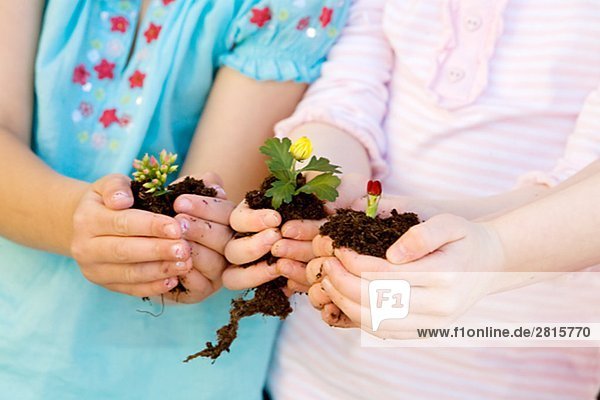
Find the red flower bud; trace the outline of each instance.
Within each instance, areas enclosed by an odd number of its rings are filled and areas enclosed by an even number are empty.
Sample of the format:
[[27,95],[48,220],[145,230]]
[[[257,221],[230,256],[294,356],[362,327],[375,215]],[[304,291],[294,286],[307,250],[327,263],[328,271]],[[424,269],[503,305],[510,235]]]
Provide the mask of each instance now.
[[382,189],[381,182],[377,180],[373,181],[369,181],[367,187],[367,193],[370,195],[376,196],[380,196],[382,192]]

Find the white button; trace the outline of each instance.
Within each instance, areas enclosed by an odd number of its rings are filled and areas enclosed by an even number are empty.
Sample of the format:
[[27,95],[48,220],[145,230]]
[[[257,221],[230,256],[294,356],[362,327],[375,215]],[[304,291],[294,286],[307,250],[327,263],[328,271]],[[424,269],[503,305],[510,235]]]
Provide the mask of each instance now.
[[482,23],[482,18],[476,15],[472,15],[467,17],[464,20],[464,25],[467,30],[472,32],[477,30],[481,27]]
[[463,69],[457,68],[450,68],[447,72],[447,77],[450,82],[455,83],[461,81],[465,76],[465,72]]

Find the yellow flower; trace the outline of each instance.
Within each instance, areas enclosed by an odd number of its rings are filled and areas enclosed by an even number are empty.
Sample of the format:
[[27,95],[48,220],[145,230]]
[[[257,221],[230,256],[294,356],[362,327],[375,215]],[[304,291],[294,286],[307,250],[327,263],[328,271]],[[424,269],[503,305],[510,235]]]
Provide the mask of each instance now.
[[290,148],[290,151],[293,157],[298,161],[302,161],[307,159],[311,156],[312,152],[312,144],[310,140],[306,137],[302,137],[295,142],[294,142]]

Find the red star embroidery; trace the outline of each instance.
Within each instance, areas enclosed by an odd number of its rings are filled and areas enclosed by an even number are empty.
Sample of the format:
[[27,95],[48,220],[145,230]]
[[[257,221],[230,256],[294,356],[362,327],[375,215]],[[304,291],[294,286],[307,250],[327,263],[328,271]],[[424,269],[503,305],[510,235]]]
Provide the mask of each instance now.
[[129,79],[131,89],[138,87],[140,88],[143,87],[146,74],[145,74],[138,70],[137,69]]
[[296,27],[297,30],[303,30],[307,28],[310,22],[310,17],[306,16],[308,17],[305,17],[300,20],[299,21]]
[[150,23],[150,24],[148,28],[144,33],[145,38],[146,36],[147,43],[151,43],[152,41],[157,40],[162,28],[162,26],[158,25],[153,24],[155,23]]
[[99,122],[106,128],[107,128],[114,123],[119,123],[119,119],[116,115],[116,109],[108,109],[104,110],[100,118],[99,117]]
[[321,15],[319,19],[321,23],[322,27],[326,27],[330,23],[332,19],[333,9],[331,8],[323,7]]
[[271,20],[271,11],[269,7],[266,7],[262,9],[254,8],[252,10],[252,16],[250,20],[250,22],[256,25],[260,28],[262,28],[267,22]]
[[92,115],[93,113],[93,106],[89,103],[85,102],[81,102],[80,107],[79,105],[79,110],[81,113],[83,117],[88,117]]
[[105,59],[102,59],[100,63],[94,67],[94,69],[97,73],[98,75],[98,79],[113,79],[114,77],[114,72],[115,64],[110,62]]
[[129,27],[129,22],[125,17],[121,16],[116,16],[118,17],[113,17],[110,19],[111,25],[111,31],[114,32],[118,32],[125,33]]
[[165,6],[167,6],[175,1],[176,0],[163,0],[164,7]]
[[90,73],[85,66],[85,65],[82,64],[77,66],[74,70],[72,81],[77,84],[84,85],[86,84],[90,76]]

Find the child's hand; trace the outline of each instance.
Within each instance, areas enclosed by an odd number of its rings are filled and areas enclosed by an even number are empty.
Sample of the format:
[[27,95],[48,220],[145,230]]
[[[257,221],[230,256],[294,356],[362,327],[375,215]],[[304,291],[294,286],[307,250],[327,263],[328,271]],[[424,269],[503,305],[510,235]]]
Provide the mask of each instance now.
[[82,274],[89,280],[110,290],[138,297],[147,297],[164,294],[177,285],[178,281],[177,276],[189,272],[192,267],[189,244],[182,239],[181,230],[176,220],[172,218],[143,211],[127,209],[134,203],[129,179],[122,175],[109,175],[92,184],[89,190],[82,198],[73,216],[74,232],[71,247],[71,255],[79,264]]
[[[227,245],[226,254],[229,261],[236,265],[227,269],[224,274],[224,283],[226,287],[236,290],[252,288],[281,276],[288,278],[287,295],[296,292],[306,292],[308,288],[305,269],[306,263],[315,257],[312,248],[312,239],[319,233],[319,227],[326,221],[302,220],[287,221],[280,230],[276,228],[281,224],[281,216],[275,210],[251,210],[246,203],[242,202],[234,211],[231,216],[231,225],[237,232],[250,233],[259,232],[255,235],[233,240]],[[366,178],[355,174],[349,174],[342,177],[342,184],[337,188],[340,195],[335,203],[326,203],[327,212],[332,212],[337,208],[349,206],[358,196],[363,195]],[[270,251],[275,257],[280,258],[277,263],[269,266],[265,261],[243,269],[237,265],[250,263],[260,258]]]
[[216,198],[193,195],[182,195],[177,198],[174,205],[177,214],[176,218],[180,225],[184,237],[191,246],[191,257],[193,265],[193,269],[183,277],[180,278],[182,285],[187,289],[188,293],[175,295],[174,301],[189,303],[199,302],[215,292],[222,286],[222,274],[228,264],[224,256],[225,246],[231,240],[233,233],[229,226],[230,215],[236,205],[225,199],[223,194]]
[[[504,261],[502,246],[494,232],[486,224],[470,222],[459,217],[444,214],[432,218],[426,222],[412,228],[388,250],[387,257],[395,262],[358,254],[348,249],[338,249],[334,251],[335,257],[325,257],[314,260],[308,265],[307,276],[313,285],[309,292],[312,304],[322,310],[322,317],[328,324],[341,327],[358,326],[371,333],[368,299],[361,299],[361,286],[365,294],[368,281],[360,277],[362,272],[394,272],[394,279],[407,279],[412,285],[409,316],[403,319],[383,321],[375,335],[384,338],[414,338],[416,329],[445,326],[462,314],[484,296],[497,290],[492,274],[465,274],[460,272],[487,272],[500,271]],[[314,240],[315,250],[322,254],[332,253],[331,239],[319,237]],[[331,303],[344,313],[334,313]],[[404,278],[400,272],[408,272]]]

